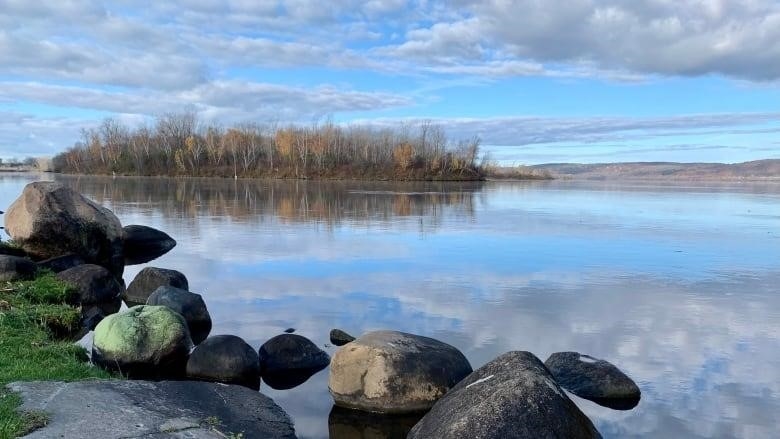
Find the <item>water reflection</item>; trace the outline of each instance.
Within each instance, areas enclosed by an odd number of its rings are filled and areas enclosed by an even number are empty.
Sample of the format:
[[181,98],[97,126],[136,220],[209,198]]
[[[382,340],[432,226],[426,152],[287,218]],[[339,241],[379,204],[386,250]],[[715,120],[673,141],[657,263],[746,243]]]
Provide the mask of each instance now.
[[[642,390],[642,399],[635,409],[621,413],[572,396],[606,437],[772,437],[780,428],[780,299],[780,185],[626,185],[570,182],[457,184],[406,184],[346,182],[264,182],[221,180],[113,179],[56,177],[114,208],[124,224],[146,224],[169,233],[180,245],[152,264],[182,271],[207,302],[216,333],[235,334],[257,347],[289,326],[333,355],[336,349],[328,344],[328,331],[336,326],[354,335],[377,329],[394,329],[438,338],[461,349],[475,368],[508,350],[530,350],[543,359],[553,352],[574,350],[611,361],[635,380]],[[261,389],[292,414],[300,438],[329,438],[332,400],[327,390],[327,370],[288,390]],[[26,180],[0,177],[0,209],[18,195]],[[143,266],[126,269],[128,283]]]
[[421,419],[424,414],[398,415],[385,415],[356,411],[333,406],[328,418],[329,439],[404,439],[415,424]]

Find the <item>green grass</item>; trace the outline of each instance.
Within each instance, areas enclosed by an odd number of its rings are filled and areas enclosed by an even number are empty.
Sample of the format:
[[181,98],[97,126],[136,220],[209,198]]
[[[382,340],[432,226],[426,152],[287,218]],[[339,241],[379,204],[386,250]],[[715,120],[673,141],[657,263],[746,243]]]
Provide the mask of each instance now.
[[0,283],[0,439],[13,438],[45,425],[48,419],[45,413],[37,412],[18,413],[21,402],[18,396],[5,389],[5,385],[14,381],[50,380],[65,381],[74,381],[92,378],[111,378],[108,373],[87,363],[86,351],[65,338],[80,328],[80,310],[67,304],[73,299],[74,290],[60,282],[51,274],[46,273],[32,281],[12,283]]

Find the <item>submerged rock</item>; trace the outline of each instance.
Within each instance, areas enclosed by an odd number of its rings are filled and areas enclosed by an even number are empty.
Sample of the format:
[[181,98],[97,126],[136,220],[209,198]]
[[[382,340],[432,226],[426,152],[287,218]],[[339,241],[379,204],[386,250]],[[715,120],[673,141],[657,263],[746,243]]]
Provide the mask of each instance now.
[[128,225],[123,228],[123,253],[126,265],[135,265],[145,263],[158,258],[168,252],[176,246],[177,242],[166,233],[148,226],[138,225]]
[[208,338],[195,348],[191,354],[186,367],[187,377],[192,379],[242,385],[258,390],[260,377],[259,358],[257,352],[241,338],[233,335],[216,335]]
[[336,346],[342,346],[346,344],[355,340],[355,338],[347,333],[339,329],[332,329],[330,332],[329,337],[332,344]]
[[122,243],[123,231],[119,220],[111,211],[86,198],[72,189],[56,182],[35,182],[27,185],[22,194],[10,207],[5,215],[5,227],[15,243],[36,258],[45,259],[73,253],[83,257],[87,262],[103,266],[117,276],[121,276],[124,266]]
[[23,403],[21,409],[27,411],[44,411],[49,415],[46,425],[25,437],[31,439],[60,438],[92,438],[109,439],[132,438],[171,438],[214,439],[232,437],[274,439],[292,439],[296,438],[292,420],[272,399],[256,391],[240,386],[192,381],[167,381],[157,382],[122,380],[94,380],[73,383],[53,382],[27,382],[10,384],[8,388],[19,393]]
[[559,352],[553,354],[545,361],[545,365],[550,371],[560,386],[576,395],[607,407],[623,410],[631,409],[637,405],[641,397],[641,392],[635,382],[614,365],[604,360],[595,358],[575,352]]
[[392,415],[373,413],[342,408],[334,405],[331,410],[328,420],[329,439],[394,439],[405,438],[414,425],[421,419],[424,413],[416,413],[397,415]]
[[307,338],[296,334],[281,334],[270,339],[259,348],[259,356],[262,375],[285,372],[302,371],[319,371],[326,367],[330,361],[328,354],[323,351]]
[[187,290],[189,289],[188,281],[184,274],[175,270],[152,267],[147,267],[140,271],[128,286],[123,298],[129,306],[137,305],[146,303],[150,295],[156,291],[160,286],[169,286]]
[[525,439],[548,438],[587,439],[601,437],[591,422],[566,395],[539,359],[529,352],[510,352],[498,357],[472,373],[444,395],[409,433],[408,439],[473,439]]
[[450,389],[473,370],[468,361],[459,350],[452,346],[431,338],[393,331],[377,331],[365,334],[338,350],[334,356],[330,366],[329,389],[336,404],[343,407],[382,413],[404,413],[427,410]]
[[193,344],[183,317],[169,308],[162,306],[149,306],[139,305],[122,312],[108,316],[99,323],[95,329],[93,342],[92,359],[94,363],[110,370],[116,370],[129,377],[176,377],[184,375],[188,356]]
[[30,280],[34,278],[38,268],[36,264],[28,259],[22,257],[6,255],[0,255],[0,281],[12,281]]
[[115,276],[104,267],[92,264],[84,264],[63,271],[55,275],[58,279],[75,287],[78,293],[77,303],[85,310],[91,307],[98,307],[106,314],[116,313],[121,307],[121,295],[124,291],[123,287],[117,280]]

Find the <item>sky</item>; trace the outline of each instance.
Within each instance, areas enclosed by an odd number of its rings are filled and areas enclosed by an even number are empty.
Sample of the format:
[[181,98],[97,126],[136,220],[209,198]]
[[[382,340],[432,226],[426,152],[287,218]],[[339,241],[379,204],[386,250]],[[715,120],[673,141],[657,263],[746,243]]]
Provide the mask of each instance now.
[[0,158],[54,155],[78,141],[80,129],[93,127],[109,116],[136,127],[166,113],[195,109],[203,123],[310,123],[328,118],[339,124],[395,125],[426,121],[442,126],[452,140],[480,136],[483,152],[502,164],[641,161],[735,162],[780,157],[780,3],[776,0],[454,0],[448,1],[406,0],[177,0],[161,2],[70,0],[43,2],[0,0]]

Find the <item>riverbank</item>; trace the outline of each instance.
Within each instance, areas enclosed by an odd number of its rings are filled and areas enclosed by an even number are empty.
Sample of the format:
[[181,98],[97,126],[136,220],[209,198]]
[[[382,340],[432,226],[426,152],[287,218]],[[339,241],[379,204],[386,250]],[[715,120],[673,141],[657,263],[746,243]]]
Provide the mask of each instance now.
[[18,412],[22,399],[5,388],[6,384],[16,381],[55,380],[66,382],[98,378],[112,378],[111,374],[90,364],[87,360],[87,353],[84,348],[73,343],[72,337],[80,328],[81,311],[67,303],[74,293],[73,289],[58,280],[51,273],[46,273],[31,281],[0,282],[0,439],[11,439],[47,424],[47,414],[40,412]]

